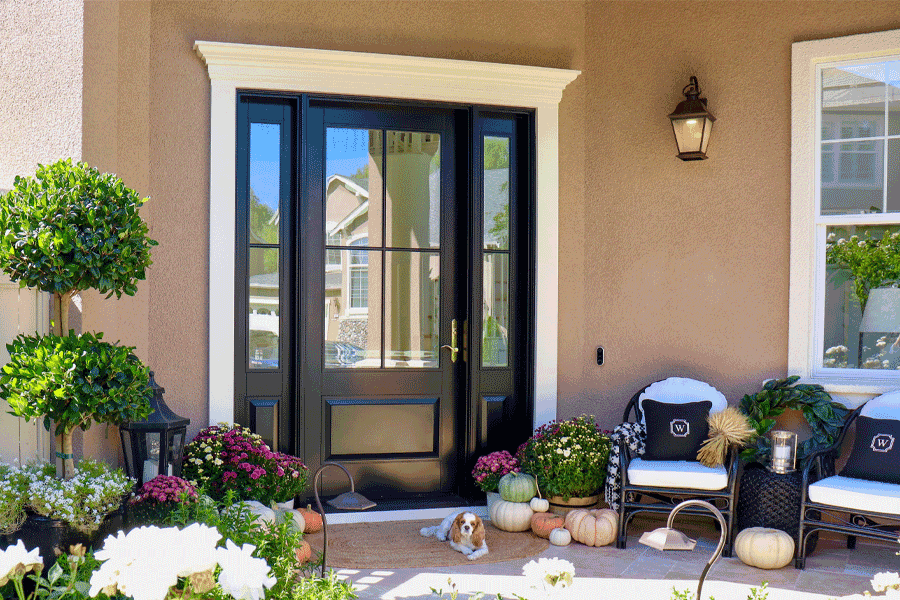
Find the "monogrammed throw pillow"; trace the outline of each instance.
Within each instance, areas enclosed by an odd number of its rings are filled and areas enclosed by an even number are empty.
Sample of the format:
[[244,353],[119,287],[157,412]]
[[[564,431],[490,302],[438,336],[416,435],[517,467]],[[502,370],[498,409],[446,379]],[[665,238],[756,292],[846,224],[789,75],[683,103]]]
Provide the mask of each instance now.
[[711,401],[702,401],[683,403],[666,403],[644,398],[642,404],[646,426],[646,448],[642,458],[646,460],[679,460],[696,461],[697,453],[702,443],[708,436],[708,424],[707,419],[712,405]]
[[860,415],[856,420],[856,437],[853,448],[846,464],[840,475],[848,477],[900,484],[900,421],[889,419],[876,419]]

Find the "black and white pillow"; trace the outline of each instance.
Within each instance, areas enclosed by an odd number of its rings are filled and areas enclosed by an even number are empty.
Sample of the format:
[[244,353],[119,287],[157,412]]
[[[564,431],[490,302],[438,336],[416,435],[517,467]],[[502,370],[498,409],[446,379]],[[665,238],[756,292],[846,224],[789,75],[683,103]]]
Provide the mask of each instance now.
[[839,475],[847,477],[900,484],[900,421],[889,419],[877,419],[860,415],[856,420],[856,438],[851,453],[845,466]]
[[708,438],[708,418],[712,405],[711,400],[681,403],[663,403],[648,398],[641,401],[646,425],[646,445],[643,459],[675,461],[680,460],[695,461],[702,442]]

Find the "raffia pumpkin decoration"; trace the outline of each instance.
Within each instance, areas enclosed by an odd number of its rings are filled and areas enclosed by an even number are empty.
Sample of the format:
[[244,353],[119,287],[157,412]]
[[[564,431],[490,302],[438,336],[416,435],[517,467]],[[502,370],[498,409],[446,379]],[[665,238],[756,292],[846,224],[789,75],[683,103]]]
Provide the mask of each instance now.
[[794,556],[795,544],[793,538],[785,532],[777,529],[758,527],[743,529],[737,536],[734,543],[735,552],[742,562],[750,566],[765,569],[779,569],[788,565]]
[[572,539],[586,545],[598,547],[610,544],[616,539],[618,528],[618,514],[614,511],[609,509],[579,510],[569,511],[565,518],[565,528],[571,533]]
[[566,522],[562,516],[547,512],[537,512],[532,516],[531,523],[531,528],[533,532],[541,538],[548,539],[552,530],[558,528],[563,528]]

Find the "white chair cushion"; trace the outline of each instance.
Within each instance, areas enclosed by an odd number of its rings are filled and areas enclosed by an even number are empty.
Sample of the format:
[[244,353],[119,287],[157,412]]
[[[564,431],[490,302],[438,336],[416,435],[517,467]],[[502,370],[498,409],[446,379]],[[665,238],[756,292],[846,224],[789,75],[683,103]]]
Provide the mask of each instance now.
[[660,402],[676,404],[708,400],[712,403],[710,414],[721,412],[727,407],[727,400],[723,394],[707,383],[688,378],[671,377],[664,380],[656,382],[647,387],[640,395],[638,400],[641,411],[641,417],[642,423],[646,424],[643,417],[643,400],[648,398]]
[[842,508],[876,512],[900,516],[900,485],[838,476],[832,476],[810,485],[808,492],[809,499],[813,502]]
[[724,489],[728,482],[727,472],[723,466],[713,468],[707,467],[698,462],[690,461],[649,461],[634,457],[629,464],[628,473],[628,481],[634,485],[684,489],[719,490]]
[[860,416],[864,416],[876,419],[883,419],[900,420],[900,390],[897,390],[883,394],[868,401],[860,412]]

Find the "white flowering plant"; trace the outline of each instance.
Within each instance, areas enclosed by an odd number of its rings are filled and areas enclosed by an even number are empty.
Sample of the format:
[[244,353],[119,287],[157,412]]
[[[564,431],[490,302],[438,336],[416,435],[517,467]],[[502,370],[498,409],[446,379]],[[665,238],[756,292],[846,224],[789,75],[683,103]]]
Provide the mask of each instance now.
[[0,534],[11,534],[18,530],[24,522],[26,517],[25,508],[25,483],[20,469],[15,465],[0,465]]
[[582,415],[566,421],[556,421],[540,426],[529,440],[520,446],[516,455],[522,471],[531,474],[537,479],[539,487],[546,496],[560,496],[567,499],[574,497],[586,497],[596,494],[604,485],[611,443],[608,435],[601,431],[593,416]]
[[84,459],[76,467],[72,479],[58,479],[55,475],[55,466],[48,464],[27,465],[20,470],[25,488],[24,502],[26,507],[41,516],[64,521],[72,528],[87,535],[94,533],[100,526],[106,516],[120,508],[123,499],[131,493],[134,480],[126,476],[121,469],[110,469],[105,463]]
[[565,560],[557,558],[539,558],[537,561],[533,560],[523,566],[523,574],[531,587],[547,593],[551,593],[571,587],[574,579],[575,569],[573,564]]

